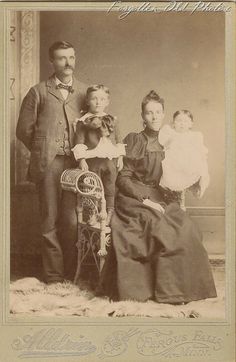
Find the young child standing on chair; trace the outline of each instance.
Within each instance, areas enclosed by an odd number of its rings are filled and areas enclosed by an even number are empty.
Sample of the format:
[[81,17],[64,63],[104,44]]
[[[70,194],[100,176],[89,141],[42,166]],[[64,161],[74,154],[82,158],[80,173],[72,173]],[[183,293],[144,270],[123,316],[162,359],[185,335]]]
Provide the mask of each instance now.
[[159,143],[164,146],[165,157],[162,162],[163,174],[160,183],[161,187],[172,191],[181,192],[181,198],[182,200],[181,207],[185,209],[183,202],[184,195],[184,191],[190,188],[199,198],[202,197],[209,184],[209,177],[207,159],[208,150],[204,145],[202,132],[191,131],[193,123],[193,116],[189,110],[179,110],[174,113],[172,128],[168,125],[163,126],[159,133]]
[[117,119],[104,111],[110,103],[110,93],[108,88],[103,85],[92,85],[87,90],[86,96],[88,108],[88,112],[79,119],[77,120],[75,136],[75,146],[72,150],[75,158],[78,162],[81,169],[85,171],[89,170],[96,173],[101,179],[103,183],[107,210],[107,225],[109,225],[114,209],[115,181],[116,181],[117,171],[120,171],[123,167],[123,155],[125,155],[125,146],[122,142],[118,126]]

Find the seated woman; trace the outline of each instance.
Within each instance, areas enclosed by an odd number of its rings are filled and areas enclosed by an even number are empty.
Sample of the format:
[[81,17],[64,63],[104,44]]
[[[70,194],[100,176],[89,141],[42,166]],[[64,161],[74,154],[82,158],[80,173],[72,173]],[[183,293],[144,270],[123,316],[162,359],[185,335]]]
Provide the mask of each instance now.
[[142,116],[145,127],[141,133],[130,133],[123,142],[127,144],[124,166],[117,179],[118,191],[115,202],[115,213],[111,222],[113,244],[108,253],[101,277],[101,285],[104,292],[115,300],[134,300],[142,302],[152,299],[160,303],[168,303],[179,304],[217,296],[213,278],[208,259],[207,253],[202,244],[202,236],[198,227],[188,215],[180,207],[174,193],[168,194],[159,185],[162,172],[161,162],[164,157],[163,149],[158,140],[158,132],[162,124],[164,113],[164,101],[153,90],[142,100]]

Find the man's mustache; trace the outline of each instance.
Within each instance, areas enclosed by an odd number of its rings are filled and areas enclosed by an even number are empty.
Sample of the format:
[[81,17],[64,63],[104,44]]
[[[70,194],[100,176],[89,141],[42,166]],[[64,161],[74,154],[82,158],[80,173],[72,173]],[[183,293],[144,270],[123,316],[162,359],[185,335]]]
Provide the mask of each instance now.
[[72,66],[65,66],[64,69],[69,69],[74,70],[74,67]]

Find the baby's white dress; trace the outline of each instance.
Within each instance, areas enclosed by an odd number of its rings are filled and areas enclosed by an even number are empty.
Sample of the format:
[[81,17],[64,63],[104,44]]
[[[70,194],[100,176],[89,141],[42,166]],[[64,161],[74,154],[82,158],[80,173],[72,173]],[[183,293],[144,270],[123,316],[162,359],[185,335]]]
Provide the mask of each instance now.
[[208,151],[203,142],[203,137],[202,133],[189,130],[185,132],[177,132],[168,125],[164,125],[159,132],[159,143],[164,147],[165,157],[162,162],[163,174],[160,181],[160,185],[165,188],[175,191],[182,191],[188,188],[197,182],[200,178],[209,179],[207,160],[207,155]]

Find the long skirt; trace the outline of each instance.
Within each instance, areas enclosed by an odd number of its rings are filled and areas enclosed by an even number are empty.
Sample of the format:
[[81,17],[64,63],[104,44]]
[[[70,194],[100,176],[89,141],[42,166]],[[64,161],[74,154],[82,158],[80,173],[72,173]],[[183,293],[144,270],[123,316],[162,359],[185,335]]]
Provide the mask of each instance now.
[[[112,220],[112,245],[109,250],[102,273],[101,282],[104,293],[116,300],[125,300],[146,301],[151,299],[161,303],[177,303],[188,302],[207,298],[216,297],[216,291],[207,253],[202,244],[202,235],[198,227],[188,214],[179,207],[178,203],[171,203],[166,206],[164,214],[145,205],[136,199],[127,196],[119,192],[116,198],[115,213]],[[145,190],[152,201],[160,202],[160,196],[157,189],[145,186]],[[143,185],[137,183],[137,190],[143,193]]]

